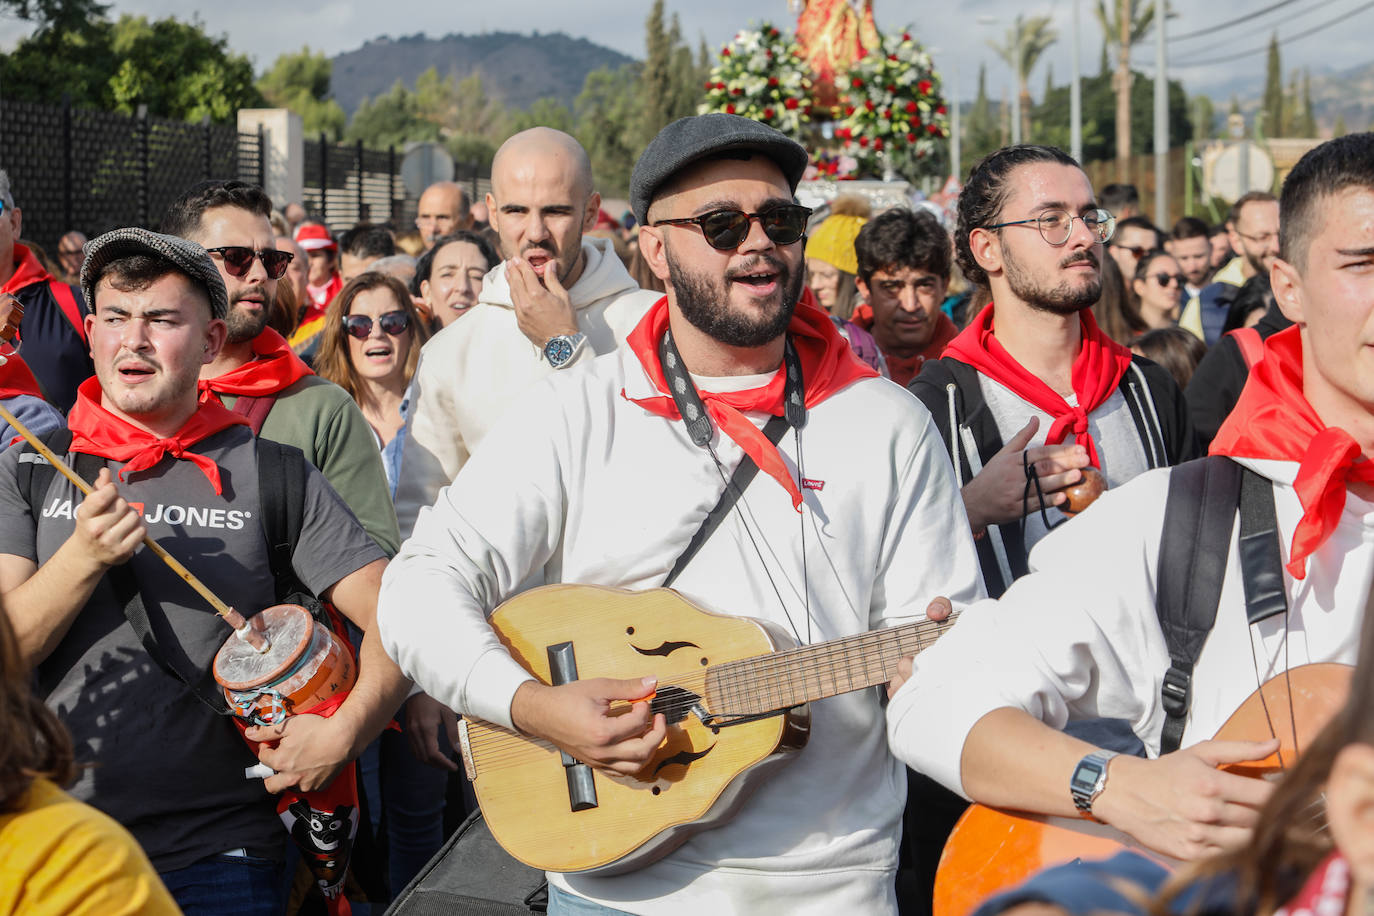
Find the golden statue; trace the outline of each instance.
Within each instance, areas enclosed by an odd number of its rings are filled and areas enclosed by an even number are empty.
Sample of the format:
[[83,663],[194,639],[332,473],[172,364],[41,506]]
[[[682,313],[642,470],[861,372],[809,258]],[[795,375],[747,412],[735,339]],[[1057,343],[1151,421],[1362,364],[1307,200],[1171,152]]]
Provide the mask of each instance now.
[[788,0],[792,11],[799,12],[796,29],[796,38],[803,56],[813,70],[816,95],[820,104],[834,104],[837,97],[835,81],[837,75],[843,77],[853,62],[881,44],[872,13],[872,0]]

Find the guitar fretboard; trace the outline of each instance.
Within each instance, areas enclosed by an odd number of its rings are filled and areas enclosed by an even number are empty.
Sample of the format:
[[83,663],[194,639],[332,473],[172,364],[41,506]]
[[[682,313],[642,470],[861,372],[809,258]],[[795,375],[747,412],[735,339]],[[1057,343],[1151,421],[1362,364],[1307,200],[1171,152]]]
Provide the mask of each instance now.
[[894,676],[900,659],[922,652],[956,621],[957,614],[942,622],[925,620],[888,629],[867,632],[829,642],[712,666],[707,673],[707,702],[712,713],[725,717],[765,714],[836,695],[886,683]]

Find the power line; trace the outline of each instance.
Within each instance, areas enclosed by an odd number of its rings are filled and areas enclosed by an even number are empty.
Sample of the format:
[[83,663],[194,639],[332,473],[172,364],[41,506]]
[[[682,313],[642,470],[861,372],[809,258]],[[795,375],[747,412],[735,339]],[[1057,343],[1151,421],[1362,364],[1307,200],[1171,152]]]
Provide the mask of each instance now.
[[[1279,42],[1279,46],[1284,46],[1345,21],[1350,17],[1374,7],[1374,0],[1344,13],[1328,21],[1291,36],[1285,38]],[[1247,51],[1208,60],[1193,64],[1171,65],[1170,70],[1194,69],[1228,62],[1267,52],[1269,46],[1265,45]]]
[[1180,41],[1202,36],[1222,30],[1234,25],[1251,21],[1255,18],[1266,14],[1272,11],[1290,5],[1298,0],[1278,0],[1278,1],[1262,9],[1249,14],[1192,32],[1174,36],[1166,36],[1169,42]]

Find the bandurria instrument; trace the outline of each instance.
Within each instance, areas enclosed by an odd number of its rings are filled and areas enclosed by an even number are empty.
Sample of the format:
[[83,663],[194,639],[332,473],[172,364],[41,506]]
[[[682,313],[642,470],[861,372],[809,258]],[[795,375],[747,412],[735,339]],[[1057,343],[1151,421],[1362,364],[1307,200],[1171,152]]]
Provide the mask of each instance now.
[[[1142,847],[1125,833],[1089,820],[1035,815],[998,810],[975,804],[960,819],[946,844],[936,875],[933,905],[934,916],[965,916],[991,895],[1014,886],[1044,868],[1081,859],[1101,859],[1130,847],[1170,866],[1176,862]],[[1271,678],[1245,700],[1216,734],[1216,740],[1281,740],[1279,750],[1263,760],[1225,766],[1229,772],[1260,778],[1273,776],[1292,766],[1300,750],[1308,745],[1341,706],[1348,691],[1352,667],[1343,664],[1321,663],[1300,666]]]
[[757,784],[804,746],[809,733],[808,702],[884,684],[893,677],[899,660],[923,650],[954,622],[926,620],[799,648],[775,624],[751,618],[717,615],[700,609],[668,588],[639,592],[592,586],[558,585],[529,590],[498,607],[488,621],[517,662],[544,684],[559,685],[581,678],[658,676],[651,711],[665,714],[668,736],[646,767],[635,776],[611,776],[582,764],[549,743],[470,717],[460,723],[460,744],[466,771],[494,838],[514,857],[534,867],[559,872],[614,874],[638,868],[665,855],[693,834],[723,823],[740,807]]

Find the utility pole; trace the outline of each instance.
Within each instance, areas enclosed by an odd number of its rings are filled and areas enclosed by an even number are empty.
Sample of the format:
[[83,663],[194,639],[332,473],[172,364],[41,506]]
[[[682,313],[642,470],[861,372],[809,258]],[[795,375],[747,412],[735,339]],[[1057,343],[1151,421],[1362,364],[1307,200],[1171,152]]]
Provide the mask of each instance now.
[[1155,0],[1155,25],[1157,30],[1155,79],[1154,84],[1154,124],[1155,222],[1157,226],[1164,227],[1168,226],[1168,159],[1169,143],[1167,59],[1165,30],[1168,5],[1161,0]]
[[1072,9],[1072,29],[1071,52],[1072,72],[1070,86],[1071,156],[1081,164],[1083,160],[1082,146],[1081,73],[1079,38],[1079,0],[1073,0]]

